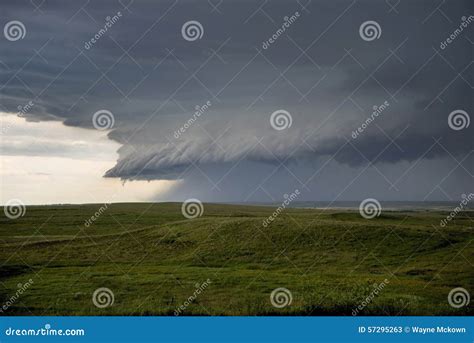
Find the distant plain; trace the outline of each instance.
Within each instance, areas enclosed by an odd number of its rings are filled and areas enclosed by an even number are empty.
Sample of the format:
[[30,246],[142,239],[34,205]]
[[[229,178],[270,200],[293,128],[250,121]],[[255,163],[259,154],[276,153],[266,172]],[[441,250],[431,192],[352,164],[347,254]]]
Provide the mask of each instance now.
[[[375,219],[363,219],[357,210],[292,208],[285,209],[268,227],[261,224],[276,209],[268,206],[204,204],[204,213],[200,218],[184,219],[179,203],[125,203],[109,205],[88,227],[84,224],[102,205],[29,206],[24,217],[15,220],[0,218],[0,303],[4,303],[30,279],[34,282],[2,315],[170,315],[194,293],[197,285],[209,279],[211,283],[183,310],[182,315],[349,315],[374,291],[374,285],[388,280],[387,284],[358,314],[363,315],[474,315],[473,303],[458,309],[450,306],[447,299],[449,291],[457,286],[474,291],[474,213],[470,211],[460,212],[445,228],[439,225],[449,212],[440,209],[385,211]],[[99,309],[92,302],[92,292],[101,287],[107,287],[114,292],[114,305]],[[288,289],[292,295],[292,303],[283,308],[275,308],[270,301],[270,293],[279,286]]]

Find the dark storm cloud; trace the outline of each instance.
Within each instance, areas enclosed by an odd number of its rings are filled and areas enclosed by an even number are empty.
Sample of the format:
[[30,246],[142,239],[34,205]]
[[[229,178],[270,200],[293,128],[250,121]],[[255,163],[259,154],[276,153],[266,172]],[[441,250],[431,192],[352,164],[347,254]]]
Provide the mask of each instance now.
[[[125,179],[188,179],[188,185],[200,174],[215,174],[216,181],[238,170],[243,182],[243,174],[259,175],[256,180],[265,179],[267,168],[281,164],[295,166],[311,175],[320,158],[331,156],[351,173],[370,162],[391,164],[402,173],[400,163],[464,155],[473,149],[472,138],[473,125],[462,131],[451,130],[447,122],[448,114],[456,109],[472,110],[473,65],[472,60],[473,23],[442,51],[439,44],[461,25],[461,17],[473,15],[472,4],[467,0],[452,1],[436,10],[439,4],[434,1],[402,1],[394,7],[383,1],[272,1],[264,4],[251,1],[226,1],[219,3],[192,1],[112,1],[102,2],[46,1],[37,9],[28,1],[2,1],[2,25],[11,20],[21,20],[28,30],[25,39],[14,42],[2,39],[0,60],[1,104],[9,112],[18,112],[17,108],[33,100],[36,106],[24,116],[32,120],[62,120],[66,125],[93,128],[92,117],[97,110],[106,109],[113,113],[116,122],[108,137],[122,144],[117,163],[105,176]],[[359,35],[360,23],[375,19],[382,28],[381,38],[367,43]],[[283,108],[292,114],[292,127],[276,132],[269,123],[271,113]],[[187,42],[181,35],[182,24],[190,20],[198,20],[204,28],[203,39]],[[390,104],[355,140],[350,135],[371,116],[373,105]],[[287,30],[265,49],[261,46],[297,11],[298,16]],[[119,18],[97,42],[89,44],[106,22],[106,17],[112,17],[119,12]],[[184,132],[175,135],[194,115],[195,107],[211,104]]]

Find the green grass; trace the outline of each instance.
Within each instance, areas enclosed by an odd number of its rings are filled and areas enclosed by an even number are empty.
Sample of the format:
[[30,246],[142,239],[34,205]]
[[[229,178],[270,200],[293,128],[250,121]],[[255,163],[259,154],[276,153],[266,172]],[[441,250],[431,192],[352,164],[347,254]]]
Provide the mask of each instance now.
[[[267,207],[206,204],[204,216],[194,219],[184,219],[179,203],[146,204],[112,204],[90,227],[83,225],[102,205],[29,206],[24,217],[15,220],[0,218],[0,306],[16,293],[18,285],[32,279],[33,283],[2,315],[170,315],[195,292],[196,286],[210,278],[211,282],[184,311],[183,315],[349,315],[374,289],[373,285],[386,279],[390,282],[359,314],[368,315],[473,315],[473,304],[457,309],[447,303],[448,292],[455,287],[464,287],[474,296],[474,217],[472,212],[461,213],[443,229],[438,225],[447,213],[429,211],[411,212],[385,212],[377,219],[365,220],[356,212],[336,210],[286,209],[271,225],[264,227],[261,223],[275,210]],[[92,303],[92,294],[99,286],[113,290],[115,301],[111,307],[99,308]],[[280,286],[292,291],[292,304],[281,309],[271,306],[270,293]]]

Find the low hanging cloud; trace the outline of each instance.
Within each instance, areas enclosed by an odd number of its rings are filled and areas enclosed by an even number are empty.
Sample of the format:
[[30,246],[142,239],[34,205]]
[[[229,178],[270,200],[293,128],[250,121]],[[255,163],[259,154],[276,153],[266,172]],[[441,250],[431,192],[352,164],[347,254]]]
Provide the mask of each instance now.
[[[461,23],[462,17],[470,18],[468,1],[457,0],[443,6],[444,17],[434,10],[433,1],[401,1],[399,5],[366,1],[342,1],[335,4],[323,1],[275,1],[261,7],[251,1],[230,2],[212,6],[198,1],[180,2],[175,1],[85,4],[67,3],[43,4],[39,12],[28,2],[6,1],[1,21],[21,20],[27,29],[25,38],[16,42],[1,40],[1,90],[3,111],[15,113],[31,100],[36,105],[22,117],[30,121],[58,120],[69,126],[94,129],[93,114],[104,109],[113,114],[114,124],[108,133],[109,138],[121,144],[118,161],[104,176],[125,180],[183,180],[191,190],[198,175],[219,173],[212,182],[240,170],[241,183],[235,175],[226,191],[231,194],[231,187],[243,187],[250,174],[260,181],[265,181],[268,166],[297,166],[303,176],[317,170],[322,159],[331,158],[349,175],[366,165],[390,165],[401,174],[420,160],[433,160],[441,166],[452,157],[461,160],[473,150],[473,124],[461,130],[453,130],[448,123],[449,113],[460,109],[472,114],[472,30],[467,29],[449,46],[440,49],[440,42]],[[371,41],[363,40],[359,32],[360,24],[374,19],[381,28],[380,37]],[[198,21],[203,28],[202,37],[190,41],[182,36],[182,25],[191,20]],[[291,126],[280,130],[271,124],[272,113],[281,110],[290,114]],[[300,16],[270,45],[262,46],[296,11]],[[121,17],[91,44],[91,40],[118,11]],[[374,106],[390,105],[374,118]],[[362,132],[354,140],[352,133],[364,124]],[[472,158],[465,161],[471,173]],[[367,184],[376,191],[381,191],[380,186]],[[271,187],[281,189],[280,180]],[[461,189],[465,179],[459,177]],[[175,132],[184,127],[177,138]]]

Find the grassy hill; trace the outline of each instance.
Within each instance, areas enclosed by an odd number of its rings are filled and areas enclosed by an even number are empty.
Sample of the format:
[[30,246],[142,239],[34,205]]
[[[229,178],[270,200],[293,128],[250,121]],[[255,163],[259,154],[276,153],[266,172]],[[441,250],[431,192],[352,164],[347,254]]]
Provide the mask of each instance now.
[[[443,229],[439,224],[447,213],[430,211],[416,212],[385,212],[376,219],[364,219],[356,212],[337,210],[287,209],[265,228],[262,223],[275,209],[267,207],[204,204],[204,216],[188,220],[181,214],[181,204],[173,203],[149,204],[111,204],[88,227],[83,223],[104,205],[29,206],[24,217],[12,220],[3,216],[0,221],[0,305],[10,301],[11,305],[1,315],[171,315],[209,278],[210,284],[182,311],[182,315],[348,315],[372,293],[376,284],[386,283],[385,287],[360,311],[359,315],[457,315],[474,314],[473,304],[456,309],[448,305],[448,293],[455,287],[463,287],[474,295],[474,215],[470,212],[461,213]],[[104,308],[95,307],[92,301],[93,292],[100,287],[108,287],[114,294],[114,305]],[[271,306],[270,293],[279,286],[288,289],[292,296],[291,304],[282,308]],[[14,302],[10,299],[30,278],[33,282]]]

